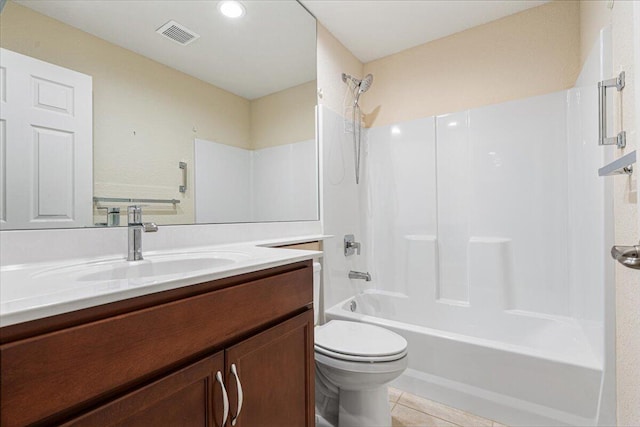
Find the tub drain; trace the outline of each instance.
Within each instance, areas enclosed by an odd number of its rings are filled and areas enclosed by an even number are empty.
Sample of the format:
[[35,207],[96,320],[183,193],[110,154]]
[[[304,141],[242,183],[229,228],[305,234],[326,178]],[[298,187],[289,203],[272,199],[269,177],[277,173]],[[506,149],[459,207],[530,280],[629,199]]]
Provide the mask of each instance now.
[[355,300],[352,300],[349,307],[351,312],[355,312],[357,308],[357,304]]

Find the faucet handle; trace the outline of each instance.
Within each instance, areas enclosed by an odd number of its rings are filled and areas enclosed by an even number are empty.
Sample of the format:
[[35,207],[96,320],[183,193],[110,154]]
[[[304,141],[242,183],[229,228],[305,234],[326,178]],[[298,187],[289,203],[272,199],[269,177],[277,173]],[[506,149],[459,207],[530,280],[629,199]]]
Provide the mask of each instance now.
[[361,243],[359,242],[353,242],[352,244],[351,242],[351,247],[354,248],[355,248],[357,256],[358,255],[360,255],[361,247]]
[[344,236],[344,253],[345,257],[348,256],[354,255],[355,252],[358,255],[360,255],[361,244],[359,242],[355,242],[355,238],[353,234],[349,234]]
[[150,222],[148,223],[143,223],[143,230],[146,232],[156,232],[158,231],[158,227],[156,223]]

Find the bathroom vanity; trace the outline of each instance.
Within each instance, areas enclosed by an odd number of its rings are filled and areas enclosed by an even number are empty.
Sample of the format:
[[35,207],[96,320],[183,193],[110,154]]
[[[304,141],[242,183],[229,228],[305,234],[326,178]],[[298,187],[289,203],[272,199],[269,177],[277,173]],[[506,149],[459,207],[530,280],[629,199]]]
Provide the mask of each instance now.
[[95,425],[314,426],[314,397],[312,260],[303,260],[222,278],[186,285],[37,319],[11,324],[0,329],[1,391],[1,424],[5,427],[35,424]]

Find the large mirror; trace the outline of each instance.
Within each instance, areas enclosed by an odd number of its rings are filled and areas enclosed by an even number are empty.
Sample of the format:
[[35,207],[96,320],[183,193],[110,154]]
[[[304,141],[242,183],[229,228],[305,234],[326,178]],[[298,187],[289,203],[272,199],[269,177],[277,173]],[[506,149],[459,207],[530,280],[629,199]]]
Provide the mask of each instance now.
[[[3,139],[1,228],[6,229],[48,228],[126,225],[126,205],[142,204],[144,220],[173,224],[319,220],[318,157],[315,136],[316,76],[316,21],[296,0],[242,0],[238,19],[222,15],[222,1],[156,0],[8,0],[0,13],[0,34],[3,113],[0,132]],[[70,117],[90,123],[68,124]],[[15,106],[18,97],[24,97],[23,107]],[[32,109],[23,114],[22,107]]]

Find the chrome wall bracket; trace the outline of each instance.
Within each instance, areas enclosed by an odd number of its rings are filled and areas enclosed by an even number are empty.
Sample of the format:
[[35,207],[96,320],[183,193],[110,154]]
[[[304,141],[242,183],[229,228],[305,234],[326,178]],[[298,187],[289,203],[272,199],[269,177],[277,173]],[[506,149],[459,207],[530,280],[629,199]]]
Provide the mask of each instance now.
[[615,78],[598,82],[599,120],[599,145],[616,145],[620,150],[626,146],[626,131],[620,131],[615,137],[607,137],[607,88],[614,87],[620,92],[625,86],[625,72],[623,71]]

